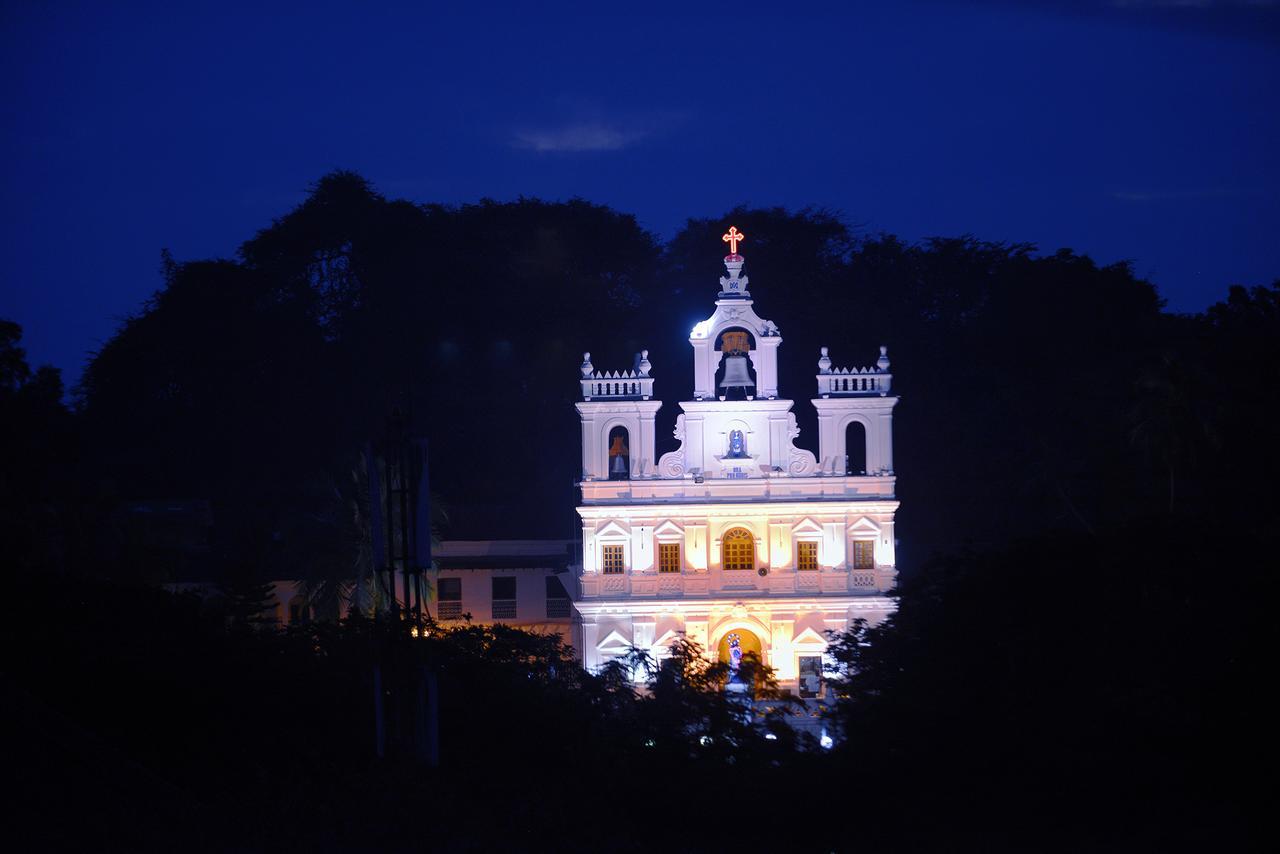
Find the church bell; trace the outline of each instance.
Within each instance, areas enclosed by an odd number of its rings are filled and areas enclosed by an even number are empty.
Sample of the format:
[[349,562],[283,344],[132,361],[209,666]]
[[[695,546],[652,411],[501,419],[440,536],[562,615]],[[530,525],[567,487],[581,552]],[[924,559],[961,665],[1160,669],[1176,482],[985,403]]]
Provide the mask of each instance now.
[[749,374],[747,357],[739,355],[725,356],[725,371],[724,378],[718,386],[723,389],[730,388],[745,388],[754,387],[754,383]]
[[745,354],[749,348],[748,337],[745,332],[735,330],[723,333],[721,350],[724,354],[725,376],[719,385],[720,389],[739,388],[745,389],[754,387],[754,383],[749,374],[748,359]]

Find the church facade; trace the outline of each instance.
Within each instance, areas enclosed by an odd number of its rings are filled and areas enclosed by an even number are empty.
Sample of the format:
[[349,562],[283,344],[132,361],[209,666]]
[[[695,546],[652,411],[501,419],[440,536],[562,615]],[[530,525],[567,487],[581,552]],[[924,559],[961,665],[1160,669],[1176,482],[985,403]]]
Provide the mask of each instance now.
[[892,441],[893,394],[886,348],[872,367],[835,368],[824,346],[816,373],[817,455],[793,444],[800,431],[793,405],[778,389],[779,326],[757,315],[737,246],[743,235],[732,228],[723,238],[731,246],[712,315],[693,328],[694,373],[691,399],[681,402],[673,429],[680,448],[655,459],[658,402],[647,350],[629,371],[598,372],[587,353],[581,367],[581,498],[582,552],[579,593],[574,604],[581,622],[577,640],[585,665],[593,669],[637,646],[662,659],[671,641],[683,635],[732,665],[748,651],[774,668],[781,683],[803,696],[818,696],[828,630],[842,630],[858,617],[877,624],[893,612],[896,575],[894,519],[897,508]]

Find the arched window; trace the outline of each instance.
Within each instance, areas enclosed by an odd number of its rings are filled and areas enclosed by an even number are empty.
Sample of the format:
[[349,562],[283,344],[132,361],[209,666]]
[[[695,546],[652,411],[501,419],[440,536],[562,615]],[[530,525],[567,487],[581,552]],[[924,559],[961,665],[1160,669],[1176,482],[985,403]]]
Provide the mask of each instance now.
[[629,434],[625,427],[617,426],[609,432],[608,453],[608,476],[609,480],[629,479],[630,473]]
[[751,533],[743,528],[734,528],[725,533],[722,542],[722,565],[725,571],[748,571],[755,569],[755,540]]
[[867,435],[864,425],[858,421],[851,421],[846,430],[847,473],[851,475],[863,475],[867,473]]

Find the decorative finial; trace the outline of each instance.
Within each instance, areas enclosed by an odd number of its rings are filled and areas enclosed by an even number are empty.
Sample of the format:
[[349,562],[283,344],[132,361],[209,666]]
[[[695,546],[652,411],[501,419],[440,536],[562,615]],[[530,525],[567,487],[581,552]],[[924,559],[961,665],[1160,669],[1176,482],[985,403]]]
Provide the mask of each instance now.
[[584,352],[582,365],[579,367],[584,378],[590,378],[594,371],[594,368],[591,361],[589,352]]
[[730,256],[737,256],[737,244],[745,239],[745,235],[737,230],[735,226],[731,226],[728,232],[722,235],[722,241],[730,244]]
[[878,369],[883,372],[888,372],[890,365],[890,361],[887,355],[887,345],[880,345],[880,355],[877,364]]
[[635,369],[638,374],[643,377],[648,377],[652,366],[648,359],[649,351],[646,349],[641,351],[636,360],[636,365]]
[[824,346],[820,348],[821,355],[818,362],[819,374],[829,374],[832,362],[829,356],[827,347]]

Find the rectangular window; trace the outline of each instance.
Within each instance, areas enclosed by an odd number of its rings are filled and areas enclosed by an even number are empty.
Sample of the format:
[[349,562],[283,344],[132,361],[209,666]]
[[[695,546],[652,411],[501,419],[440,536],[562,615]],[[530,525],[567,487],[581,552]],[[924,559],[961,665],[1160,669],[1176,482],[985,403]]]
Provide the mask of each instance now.
[[554,576],[547,576],[545,580],[546,590],[546,610],[548,619],[568,619],[570,615],[570,599],[568,593],[560,579]]
[[440,578],[438,584],[438,597],[440,602],[453,601],[460,602],[462,598],[461,583],[461,578],[453,577],[455,578]]
[[808,571],[818,569],[818,543],[815,541],[800,541],[797,545],[797,569]]
[[494,619],[514,619],[517,613],[516,590],[516,577],[492,577],[492,615]]
[[659,572],[664,573],[676,573],[680,572],[680,548],[678,543],[659,543]]
[[439,578],[438,583],[438,615],[441,620],[460,619],[462,612],[462,601],[461,578]]
[[855,540],[852,544],[852,557],[854,569],[871,569],[875,567],[874,558],[874,546],[875,544],[873,540]]
[[606,545],[602,547],[602,570],[604,574],[622,574],[624,570],[623,545]]
[[798,661],[798,685],[800,697],[808,699],[820,697],[822,682],[822,656],[799,656]]

